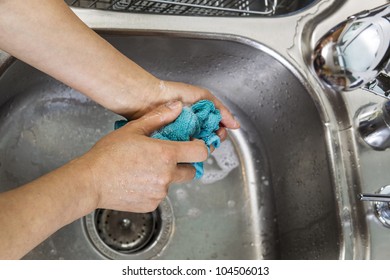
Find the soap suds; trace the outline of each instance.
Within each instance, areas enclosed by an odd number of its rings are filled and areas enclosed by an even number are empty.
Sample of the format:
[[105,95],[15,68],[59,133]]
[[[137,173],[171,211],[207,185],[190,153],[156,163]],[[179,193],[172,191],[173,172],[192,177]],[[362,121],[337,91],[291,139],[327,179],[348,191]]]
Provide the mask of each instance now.
[[204,184],[211,184],[220,180],[224,178],[235,168],[239,166],[239,159],[232,143],[230,140],[225,140],[227,141],[222,142],[220,147],[218,148],[212,153],[210,158],[204,163],[204,168],[205,172],[200,181]]

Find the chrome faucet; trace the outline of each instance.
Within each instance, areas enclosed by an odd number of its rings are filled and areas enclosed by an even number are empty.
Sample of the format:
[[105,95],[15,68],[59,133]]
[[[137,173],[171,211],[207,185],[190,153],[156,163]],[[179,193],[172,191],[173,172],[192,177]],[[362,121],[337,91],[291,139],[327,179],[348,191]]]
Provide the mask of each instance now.
[[[316,73],[323,82],[337,91],[350,91],[360,88],[386,98],[384,104],[369,104],[364,106],[357,112],[356,123],[357,128],[362,138],[368,145],[377,150],[384,150],[390,147],[390,78],[389,74],[390,46],[390,3],[377,8],[361,12],[352,16],[332,29],[324,36],[320,40],[315,48],[313,58],[313,66]],[[390,185],[382,188],[375,194],[359,194],[358,198],[362,201],[373,201],[375,212],[378,218],[386,227],[390,227]]]
[[387,97],[390,93],[390,80],[387,69],[390,57],[390,4],[385,5],[371,10],[364,11],[352,16],[331,30],[320,40],[315,49],[314,54],[314,68],[318,76],[327,84],[338,90],[350,91],[358,88],[362,88],[377,94]]
[[364,141],[373,148],[377,150],[384,150],[390,147],[390,78],[389,74],[390,46],[390,3],[374,9],[363,11],[350,17],[332,29],[322,37],[315,48],[313,58],[313,66],[316,73],[323,82],[337,91],[349,91],[361,88],[385,98],[386,102],[380,106],[371,104],[364,107],[357,113],[357,127]]

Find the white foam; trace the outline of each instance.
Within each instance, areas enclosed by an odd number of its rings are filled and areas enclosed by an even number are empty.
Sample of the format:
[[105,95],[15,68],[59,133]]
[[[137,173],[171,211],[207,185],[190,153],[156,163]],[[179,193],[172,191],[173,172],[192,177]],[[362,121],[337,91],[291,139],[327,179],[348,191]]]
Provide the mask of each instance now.
[[235,168],[239,166],[239,159],[232,143],[230,140],[226,140],[220,144],[222,145],[214,151],[211,156],[209,160],[204,163],[204,169],[205,173],[201,179],[201,182],[205,184],[211,184],[220,180],[224,178]]

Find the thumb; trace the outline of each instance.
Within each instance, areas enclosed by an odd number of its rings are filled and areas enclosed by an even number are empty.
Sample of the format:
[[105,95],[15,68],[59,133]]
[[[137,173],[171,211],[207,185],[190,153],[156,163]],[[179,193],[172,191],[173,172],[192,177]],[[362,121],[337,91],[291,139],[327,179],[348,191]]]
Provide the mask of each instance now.
[[133,122],[132,121],[131,127],[141,132],[141,134],[148,135],[148,136],[155,131],[168,124],[172,122],[179,116],[182,111],[182,103],[179,101],[171,101],[167,103],[162,105],[161,105],[147,114]]

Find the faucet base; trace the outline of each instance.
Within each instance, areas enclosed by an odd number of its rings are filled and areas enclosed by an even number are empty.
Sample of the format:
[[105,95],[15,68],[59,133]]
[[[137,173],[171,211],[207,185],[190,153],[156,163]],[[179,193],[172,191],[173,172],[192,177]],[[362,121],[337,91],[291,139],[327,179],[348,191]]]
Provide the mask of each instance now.
[[384,150],[390,147],[390,101],[388,101],[383,104],[369,104],[360,109],[357,114],[357,125],[358,131],[365,142],[375,150]]
[[[377,217],[384,226],[389,227],[390,227],[390,204],[389,202],[381,201],[375,201],[374,204],[375,213]],[[390,195],[390,185],[388,185],[380,189],[379,194],[388,195]]]

